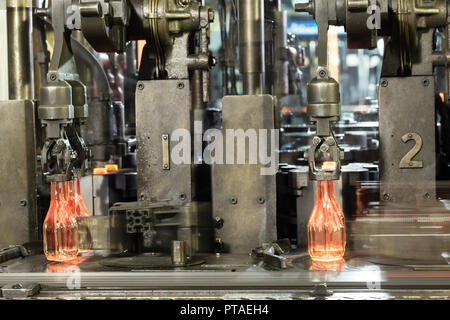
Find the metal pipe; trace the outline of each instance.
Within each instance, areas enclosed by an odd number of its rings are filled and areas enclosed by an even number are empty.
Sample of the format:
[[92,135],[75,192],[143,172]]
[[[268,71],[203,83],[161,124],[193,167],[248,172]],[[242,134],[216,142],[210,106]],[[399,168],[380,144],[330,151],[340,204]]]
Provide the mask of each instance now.
[[92,52],[81,42],[80,34],[76,33],[71,39],[71,44],[80,79],[87,87],[88,102],[89,108],[89,116],[87,120],[87,126],[82,128],[82,135],[90,148],[92,153],[92,160],[102,162],[108,160],[111,152],[111,146],[114,136],[114,110],[111,101],[111,90],[107,76],[103,68]]
[[287,46],[287,11],[279,11],[277,10],[274,14],[275,21],[274,50],[275,59],[273,75],[274,73],[274,93],[277,97],[281,98],[289,94],[288,66],[288,61],[284,58],[283,51]]
[[251,95],[261,94],[264,92],[265,72],[264,28],[264,5],[263,0],[239,0],[238,15],[239,41],[239,47],[240,69],[243,81],[243,95]]
[[173,242],[172,240],[171,252],[171,256],[172,264],[177,266],[178,265],[184,265],[186,262],[186,256],[185,241],[174,240]]
[[8,58],[9,100],[30,100],[34,99],[34,82],[33,39],[32,35],[33,29],[33,9],[32,0],[7,0]]
[[195,70],[193,71],[192,84],[192,109],[196,110],[197,109],[204,109],[203,96],[203,90],[202,71],[200,70]]
[[[90,99],[97,98],[101,100],[110,100],[111,96],[111,90],[106,73],[96,58],[84,45],[80,40],[72,37],[71,43],[74,57],[76,61],[81,81],[88,87],[88,95]],[[80,68],[80,63],[83,64],[84,68]]]

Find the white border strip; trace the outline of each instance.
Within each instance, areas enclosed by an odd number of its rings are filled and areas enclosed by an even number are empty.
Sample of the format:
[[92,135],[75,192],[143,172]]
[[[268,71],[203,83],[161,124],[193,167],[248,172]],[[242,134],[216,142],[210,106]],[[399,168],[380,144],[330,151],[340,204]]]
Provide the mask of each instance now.
[[7,15],[6,0],[0,0],[0,100],[9,100],[9,91],[8,68],[8,45]]

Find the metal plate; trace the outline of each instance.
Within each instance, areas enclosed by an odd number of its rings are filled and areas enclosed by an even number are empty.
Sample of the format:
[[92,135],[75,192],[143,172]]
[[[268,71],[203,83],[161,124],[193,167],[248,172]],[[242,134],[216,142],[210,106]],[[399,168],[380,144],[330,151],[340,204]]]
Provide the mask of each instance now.
[[[436,167],[435,152],[435,131],[434,78],[430,76],[415,76],[402,78],[381,78],[379,93],[380,158],[381,200],[388,202],[422,203],[435,201],[436,197],[435,182]],[[414,140],[403,142],[402,137],[409,132],[420,136],[423,143],[419,152],[412,160],[419,160],[423,162],[423,167],[400,168],[401,159],[414,147]]]
[[[174,204],[189,203],[192,198],[192,173],[190,164],[173,165],[171,162],[168,169],[163,167],[165,154],[163,152],[162,135],[169,135],[170,140],[173,130],[182,129],[191,130],[190,98],[190,88],[188,80],[159,80],[157,81],[142,81],[138,83],[138,88],[136,92],[136,114],[137,146],[138,199],[160,201],[169,200]],[[169,142],[171,149],[178,142]]]
[[[276,205],[276,180],[275,175],[261,175],[260,170],[262,166],[258,164],[215,164],[212,168],[213,206],[213,215],[224,220],[223,228],[217,230],[217,237],[222,239],[226,250],[232,253],[247,253],[264,242],[269,242],[276,239],[276,221],[275,217]],[[223,98],[223,132],[228,129],[257,129],[274,129],[274,102],[272,97],[267,95],[261,96],[228,96]]]
[[37,239],[38,234],[36,210],[36,160],[35,137],[35,117],[34,104],[30,101],[0,101],[0,148],[1,152],[0,157],[0,199],[0,249],[15,244],[22,244]]

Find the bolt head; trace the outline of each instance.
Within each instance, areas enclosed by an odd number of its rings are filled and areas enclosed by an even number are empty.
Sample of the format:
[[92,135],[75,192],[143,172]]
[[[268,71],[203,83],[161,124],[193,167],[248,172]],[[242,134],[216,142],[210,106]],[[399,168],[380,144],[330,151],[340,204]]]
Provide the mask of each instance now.
[[314,145],[318,145],[321,141],[321,139],[320,138],[316,136],[316,137],[313,138],[313,143]]
[[335,143],[335,141],[332,137],[328,137],[326,140],[326,144],[330,146],[333,146]]
[[209,22],[212,22],[210,23],[214,22],[215,16],[214,10],[210,9],[209,8],[208,13]]

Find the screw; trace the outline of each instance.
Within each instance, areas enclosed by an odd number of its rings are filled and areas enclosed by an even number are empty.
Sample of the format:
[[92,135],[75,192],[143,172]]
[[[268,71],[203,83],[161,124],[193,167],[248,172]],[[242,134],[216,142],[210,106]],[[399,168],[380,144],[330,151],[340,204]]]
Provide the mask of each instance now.
[[183,82],[179,82],[177,85],[178,90],[179,89],[183,89],[185,86]]
[[386,201],[389,201],[390,199],[390,194],[386,193],[383,195],[383,199]]
[[214,10],[210,9],[208,11],[208,16],[209,22],[214,22],[215,16]]
[[382,88],[383,87],[387,87],[388,85],[388,81],[386,80],[382,80],[381,83]]
[[265,199],[263,197],[259,197],[257,200],[259,204],[264,204],[265,203]]
[[179,197],[182,201],[186,200],[186,194],[185,193],[181,193]]
[[53,81],[57,80],[57,75],[55,74],[51,74],[50,76],[50,80]]
[[316,137],[313,138],[313,143],[314,145],[318,145],[321,141],[321,139],[320,138],[316,136]]
[[211,65],[212,67],[217,65],[217,58],[213,57],[211,59]]
[[299,3],[295,4],[295,11],[298,12],[306,12],[312,15],[314,10],[313,6],[311,1],[307,3]]
[[327,73],[325,70],[320,70],[319,72],[319,76],[322,78],[326,77]]
[[224,224],[224,220],[220,217],[216,217],[215,220],[215,227],[216,229],[220,229],[222,228]]
[[412,134],[408,134],[408,138],[412,138]]
[[168,167],[168,164],[164,164],[163,167],[164,169],[168,169],[169,165]]
[[20,202],[20,206],[25,207],[27,206],[27,200],[21,200]]
[[166,135],[161,136],[163,137],[163,140],[167,140],[168,138],[168,136]]
[[145,89],[143,88],[145,87],[143,83],[139,83],[138,85],[138,89],[141,90]]
[[231,197],[230,201],[233,205],[237,204],[238,201],[236,197]]
[[426,193],[424,196],[425,199],[430,199],[431,197],[429,193]]
[[424,79],[423,82],[423,86],[427,87],[427,85],[428,87],[430,83],[428,79]]
[[326,152],[330,149],[329,148],[326,144],[323,144],[320,148],[320,149],[322,152]]
[[328,137],[326,140],[327,145],[332,146],[336,143],[335,142],[333,138],[332,137]]

